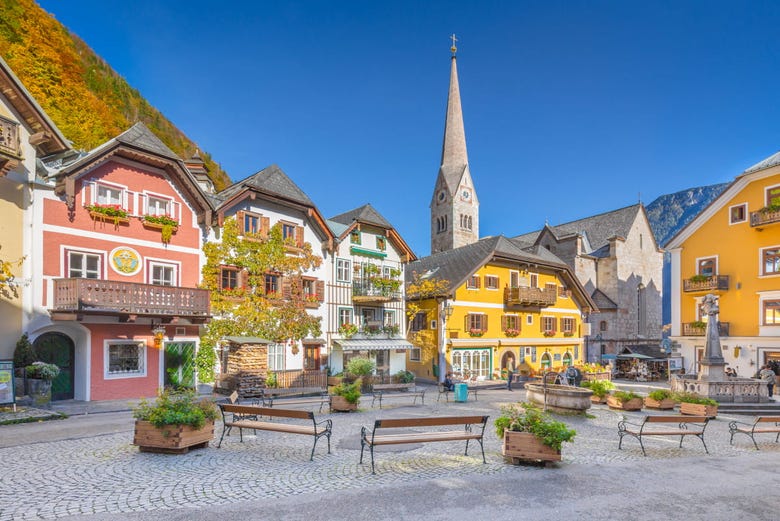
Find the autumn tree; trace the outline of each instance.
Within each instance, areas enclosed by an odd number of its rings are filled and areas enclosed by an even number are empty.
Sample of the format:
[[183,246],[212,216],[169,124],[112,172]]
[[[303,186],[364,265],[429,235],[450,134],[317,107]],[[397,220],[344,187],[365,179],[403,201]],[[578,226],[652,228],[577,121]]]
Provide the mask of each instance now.
[[[407,339],[415,345],[420,347],[427,352],[438,353],[438,349],[436,331],[428,328],[424,328],[413,333],[411,331],[412,324],[415,317],[422,312],[426,315],[425,324],[435,318],[439,301],[446,296],[450,284],[448,280],[428,276],[413,272],[411,281],[406,287]],[[437,364],[442,365],[444,360],[439,360]]]
[[10,261],[0,257],[0,298],[10,299],[18,297],[18,284],[15,279],[14,267],[15,268],[21,267],[25,257],[16,260]]
[[[276,342],[297,341],[308,336],[321,336],[320,318],[308,314],[304,305],[302,275],[320,266],[323,258],[313,253],[311,244],[307,243],[294,248],[282,238],[281,224],[274,225],[266,235],[260,233],[240,235],[236,219],[232,217],[225,220],[220,241],[208,242],[204,247],[206,262],[202,271],[202,287],[211,291],[211,309],[214,317],[207,326],[198,355],[199,376],[201,381],[212,381],[215,357],[213,348],[226,336],[255,336]],[[225,268],[233,271],[235,283],[229,290],[221,279]]]

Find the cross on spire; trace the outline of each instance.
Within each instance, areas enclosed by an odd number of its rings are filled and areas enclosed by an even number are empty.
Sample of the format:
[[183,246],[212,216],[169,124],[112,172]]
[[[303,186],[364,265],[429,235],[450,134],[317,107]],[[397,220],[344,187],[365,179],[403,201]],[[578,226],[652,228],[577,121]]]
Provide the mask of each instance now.
[[451,51],[454,57],[455,53],[456,55],[457,48],[455,44],[458,41],[455,34],[453,33],[450,38],[452,41]]

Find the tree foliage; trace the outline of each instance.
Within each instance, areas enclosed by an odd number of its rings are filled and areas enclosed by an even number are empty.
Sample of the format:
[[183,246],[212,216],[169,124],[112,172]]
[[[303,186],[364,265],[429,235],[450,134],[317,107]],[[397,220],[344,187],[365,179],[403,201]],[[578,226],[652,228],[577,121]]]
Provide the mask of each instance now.
[[18,297],[18,291],[16,279],[16,275],[13,269],[21,267],[25,257],[11,261],[6,260],[0,256],[0,298],[10,299]]
[[[172,150],[185,159],[192,156],[198,147],[156,109],[152,106],[87,45],[32,0],[0,0],[0,53],[27,89],[69,140],[78,148],[91,149],[117,135],[139,121],[143,122]],[[201,151],[201,155],[217,188],[222,189],[230,183],[228,176],[207,154]]]
[[[311,244],[306,243],[294,253],[288,252],[279,223],[272,227],[266,237],[259,235],[239,236],[235,218],[231,217],[225,220],[220,242],[208,242],[204,247],[206,262],[202,271],[203,278],[202,287],[211,290],[211,309],[214,317],[207,327],[202,341],[198,363],[201,381],[206,381],[213,367],[213,349],[224,336],[255,336],[278,342],[290,340],[296,341],[309,336],[321,336],[320,318],[306,312],[301,276],[320,266],[323,258],[313,253]],[[223,290],[219,287],[222,266],[231,266],[239,270],[239,286],[231,290]],[[265,292],[266,274],[273,274],[279,277],[279,291],[272,293]],[[282,284],[289,288],[289,294],[282,293]]]

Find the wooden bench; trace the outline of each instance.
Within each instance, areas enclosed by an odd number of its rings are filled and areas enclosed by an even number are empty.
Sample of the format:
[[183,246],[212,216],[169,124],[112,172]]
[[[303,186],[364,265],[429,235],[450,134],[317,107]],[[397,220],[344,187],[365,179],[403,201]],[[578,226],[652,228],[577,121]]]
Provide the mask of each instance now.
[[[623,436],[629,435],[638,439],[644,456],[646,452],[642,441],[643,436],[680,436],[680,449],[685,436],[696,436],[701,440],[708,455],[708,450],[704,438],[704,432],[710,418],[705,416],[673,415],[647,415],[640,424],[623,420],[618,423],[619,449],[622,449]],[[655,428],[658,424],[677,424],[677,428]]]
[[[223,431],[217,447],[220,448],[226,432],[235,427],[239,428],[240,439],[243,443],[243,429],[261,430],[314,436],[314,443],[310,457],[312,461],[317,442],[321,436],[326,436],[328,441],[328,453],[331,453],[330,441],[332,426],[332,420],[328,419],[320,422],[315,421],[314,412],[297,410],[271,408],[249,405],[219,404],[223,419]],[[276,418],[283,418],[307,420],[312,424],[302,424],[284,423],[260,420],[261,417]]]
[[[434,417],[416,418],[382,419],[375,420],[372,431],[365,427],[361,427],[361,447],[360,464],[363,464],[363,454],[365,446],[370,447],[372,474],[375,474],[374,461],[374,446],[399,444],[456,441],[466,440],[465,455],[467,455],[469,442],[473,440],[479,441],[482,451],[483,463],[486,463],[484,452],[483,437],[488,416],[463,416],[461,417]],[[411,431],[382,434],[383,429],[421,428],[428,427],[457,426],[456,425],[464,426],[464,430]],[[477,429],[472,429],[472,425],[476,425]]]
[[372,408],[377,398],[379,401],[379,407],[382,408],[382,404],[383,396],[404,397],[413,397],[414,399],[413,404],[415,404],[418,397],[421,399],[421,403],[424,404],[424,399],[425,389],[417,389],[414,383],[397,383],[395,384],[374,384],[372,391],[373,398],[372,401]]
[[[443,393],[447,402],[449,402],[449,394],[455,391],[446,388],[443,383],[438,383],[438,392],[437,401],[438,403]],[[478,394],[478,387],[467,387],[467,400],[469,395],[473,396],[474,400],[478,402],[477,392]]]
[[323,405],[330,404],[330,397],[326,389],[319,387],[301,387],[297,388],[266,388],[261,390],[261,400],[263,406],[272,407],[276,404],[286,407],[292,405],[296,405],[319,404],[319,412],[322,412]]
[[777,433],[775,442],[777,443],[780,438],[780,416],[759,416],[751,423],[732,421],[729,423],[730,439],[730,444],[733,444],[733,438],[735,433],[741,433],[749,435],[754,444],[756,450],[760,450],[755,439],[755,434],[764,433]]

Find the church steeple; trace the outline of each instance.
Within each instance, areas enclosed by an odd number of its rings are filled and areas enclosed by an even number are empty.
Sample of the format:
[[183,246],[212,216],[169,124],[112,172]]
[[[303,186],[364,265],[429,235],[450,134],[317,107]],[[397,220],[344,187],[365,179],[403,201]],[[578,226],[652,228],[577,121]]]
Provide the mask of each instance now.
[[455,43],[457,39],[452,35],[450,82],[447,105],[441,162],[431,204],[431,254],[469,244],[477,241],[479,237],[479,204],[470,174],[458,78],[456,48]]

